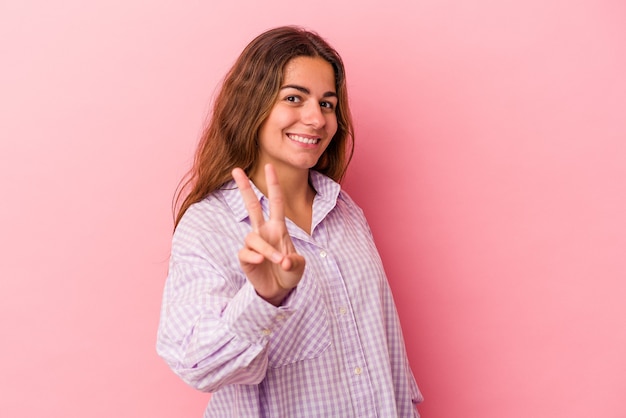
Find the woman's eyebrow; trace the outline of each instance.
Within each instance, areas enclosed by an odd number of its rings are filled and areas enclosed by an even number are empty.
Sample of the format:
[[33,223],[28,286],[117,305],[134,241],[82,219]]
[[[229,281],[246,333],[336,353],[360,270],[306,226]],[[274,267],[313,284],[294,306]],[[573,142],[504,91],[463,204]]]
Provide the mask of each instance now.
[[[305,87],[297,85],[292,84],[281,86],[281,90],[290,88],[295,89],[305,94],[310,95],[310,90]],[[337,93],[329,91],[323,94],[322,97],[337,97]]]

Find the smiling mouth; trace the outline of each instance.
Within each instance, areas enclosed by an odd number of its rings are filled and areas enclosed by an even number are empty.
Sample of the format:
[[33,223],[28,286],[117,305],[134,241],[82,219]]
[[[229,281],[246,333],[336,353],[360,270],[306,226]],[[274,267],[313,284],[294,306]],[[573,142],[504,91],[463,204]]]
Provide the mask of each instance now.
[[287,134],[287,135],[291,140],[305,144],[316,144],[320,141],[320,137],[309,137],[293,134]]

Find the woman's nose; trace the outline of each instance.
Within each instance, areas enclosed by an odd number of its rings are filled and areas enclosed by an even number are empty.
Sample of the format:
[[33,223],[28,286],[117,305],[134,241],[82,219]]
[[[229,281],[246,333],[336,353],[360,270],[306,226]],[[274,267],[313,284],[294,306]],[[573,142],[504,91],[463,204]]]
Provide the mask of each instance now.
[[304,106],[303,111],[302,119],[305,124],[313,126],[316,129],[322,128],[326,124],[326,120],[320,106],[317,102],[311,101]]

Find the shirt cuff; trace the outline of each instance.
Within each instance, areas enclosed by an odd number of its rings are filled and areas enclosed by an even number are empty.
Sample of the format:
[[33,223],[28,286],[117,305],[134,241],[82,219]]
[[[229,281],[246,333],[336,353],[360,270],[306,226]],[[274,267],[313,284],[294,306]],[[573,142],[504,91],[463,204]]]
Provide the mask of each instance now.
[[223,313],[223,319],[232,332],[254,344],[268,339],[273,333],[277,332],[294,312],[290,302],[292,300],[297,289],[294,289],[287,297],[281,306],[276,307],[259,296],[250,282],[246,282],[227,306]]

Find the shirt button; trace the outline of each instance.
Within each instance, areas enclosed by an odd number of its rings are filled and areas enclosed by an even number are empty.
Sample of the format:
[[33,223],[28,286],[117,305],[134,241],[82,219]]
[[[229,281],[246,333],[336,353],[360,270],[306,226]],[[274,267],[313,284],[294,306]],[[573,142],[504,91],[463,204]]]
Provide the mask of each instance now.
[[340,307],[339,310],[339,314],[341,315],[345,315],[347,313],[347,309],[344,307]]
[[271,334],[271,330],[270,330],[266,328],[267,329],[263,329],[262,332],[262,334],[265,336],[267,336]]
[[327,255],[326,251],[322,250],[321,252],[320,250],[320,256],[323,258],[325,258]]
[[285,320],[286,317],[284,316],[286,315],[280,314],[276,316],[276,318],[278,321],[282,321]]
[[354,372],[356,375],[360,375],[362,373],[362,369],[360,367],[356,367],[354,370]]

